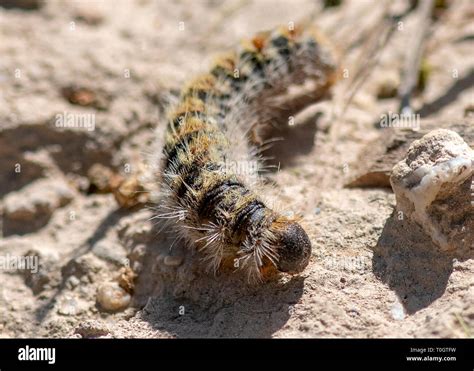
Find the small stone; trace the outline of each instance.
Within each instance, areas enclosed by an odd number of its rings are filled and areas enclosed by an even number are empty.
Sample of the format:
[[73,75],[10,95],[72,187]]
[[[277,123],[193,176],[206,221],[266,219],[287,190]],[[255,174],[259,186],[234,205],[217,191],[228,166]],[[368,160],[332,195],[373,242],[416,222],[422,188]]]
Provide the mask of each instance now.
[[33,294],[37,295],[47,288],[48,285],[51,281],[53,271],[58,260],[58,256],[54,253],[42,252],[36,249],[31,249],[24,255],[33,261],[36,265],[34,270],[28,269],[23,270],[23,275],[26,285],[31,288]]
[[356,308],[350,308],[348,312],[349,314],[350,315],[354,317],[359,316],[360,316],[360,311]]
[[87,107],[92,107],[103,110],[107,109],[109,104],[109,98],[106,93],[102,91],[98,91],[91,89],[87,87],[74,85],[69,85],[61,89],[61,92],[64,98],[65,98],[72,104]]
[[114,190],[114,195],[117,202],[121,207],[126,208],[131,208],[140,205],[145,204],[149,199],[149,193],[145,189],[139,178],[141,177],[137,173],[127,178],[122,181]]
[[82,307],[78,304],[77,300],[73,298],[66,298],[60,305],[58,309],[58,314],[66,316],[74,316],[79,314],[83,312],[84,311]]
[[79,285],[80,284],[80,280],[76,277],[75,276],[71,276],[66,280],[68,288],[73,289]]
[[88,179],[90,183],[89,192],[92,193],[109,193],[113,191],[112,187],[111,185],[116,182],[115,177],[119,177],[119,175],[115,174],[112,169],[101,164],[94,164],[89,170],[87,174]]
[[403,320],[405,317],[405,312],[402,304],[397,300],[391,307],[391,311],[392,317],[396,320]]
[[128,307],[131,301],[131,296],[124,289],[120,287],[118,283],[114,282],[110,282],[101,285],[98,290],[97,295],[97,301],[99,305],[103,310],[111,312],[121,311]]
[[76,174],[67,174],[67,178],[69,183],[74,186],[74,188],[83,193],[87,193],[89,190],[91,186],[89,179],[87,177]]
[[79,324],[74,331],[74,335],[79,335],[83,338],[95,338],[104,336],[109,335],[110,331],[108,327],[105,323],[99,321],[93,320],[87,320]]
[[177,267],[181,265],[183,261],[183,257],[179,256],[171,256],[169,255],[165,257],[163,261],[166,266],[173,267]]

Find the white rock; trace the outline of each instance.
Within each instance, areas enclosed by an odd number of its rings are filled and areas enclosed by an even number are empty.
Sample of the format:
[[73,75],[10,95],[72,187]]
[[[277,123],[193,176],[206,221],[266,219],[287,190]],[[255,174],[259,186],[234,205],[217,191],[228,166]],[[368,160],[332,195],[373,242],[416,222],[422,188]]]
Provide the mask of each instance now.
[[410,219],[420,225],[431,238],[433,242],[445,250],[474,246],[474,214],[471,202],[471,185],[473,181],[474,167],[474,152],[457,133],[442,128],[431,132],[411,144],[405,159],[401,161],[393,168],[390,181],[397,200],[397,209],[402,212]]

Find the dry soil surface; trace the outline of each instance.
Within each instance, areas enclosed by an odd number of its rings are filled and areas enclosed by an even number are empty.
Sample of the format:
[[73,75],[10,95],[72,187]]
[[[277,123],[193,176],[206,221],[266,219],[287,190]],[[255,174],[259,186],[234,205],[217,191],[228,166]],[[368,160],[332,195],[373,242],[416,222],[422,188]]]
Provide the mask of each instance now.
[[[397,85],[404,56],[417,24],[413,13],[406,15],[395,27],[392,38],[378,56],[378,62],[343,114],[345,98],[359,67],[372,61],[360,58],[384,10],[384,1],[344,1],[342,6],[324,10],[314,1],[272,1],[268,0],[194,1],[39,1],[38,9],[0,8],[0,205],[2,209],[2,233],[0,251],[1,257],[38,256],[39,271],[0,269],[0,337],[468,337],[474,335],[474,256],[443,253],[420,231],[394,215],[395,197],[390,189],[344,188],[365,145],[384,131],[374,125],[385,111],[397,112],[396,98],[380,99],[376,97]],[[92,166],[100,163],[127,177],[138,172],[148,153],[158,150],[153,147],[154,129],[164,128],[166,101],[192,75],[208,68],[214,54],[232,47],[257,31],[300,20],[308,14],[342,52],[341,75],[331,99],[317,105],[314,117],[279,134],[287,138],[273,148],[282,169],[269,176],[282,209],[301,215],[314,246],[309,267],[299,276],[285,276],[252,287],[241,276],[224,272],[216,276],[203,272],[198,255],[176,244],[171,250],[169,242],[150,220],[154,213],[146,207],[119,208],[112,194],[91,192],[87,175]],[[415,97],[414,105],[423,118],[459,120],[473,111],[473,2],[457,1],[437,16],[424,58],[429,73],[424,90]],[[104,282],[113,281],[127,263],[137,273],[131,306],[116,313],[105,312],[97,303],[97,290]],[[94,117],[94,128],[57,128],[57,117]],[[405,7],[402,0],[391,7],[394,14]]]

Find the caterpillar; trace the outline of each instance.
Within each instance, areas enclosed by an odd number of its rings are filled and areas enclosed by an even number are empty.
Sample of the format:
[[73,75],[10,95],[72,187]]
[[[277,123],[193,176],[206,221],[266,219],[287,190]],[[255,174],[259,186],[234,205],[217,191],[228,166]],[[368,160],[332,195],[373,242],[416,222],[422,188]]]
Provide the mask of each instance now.
[[[279,27],[273,30],[261,32],[243,41],[238,49],[218,56],[209,72],[198,76],[182,89],[178,101],[170,108],[166,130],[160,141],[159,157],[153,159],[155,181],[160,184],[155,218],[164,220],[166,227],[187,245],[199,251],[208,269],[214,273],[231,261],[236,268],[245,270],[249,280],[260,280],[269,272],[286,272],[293,274],[301,272],[308,264],[312,249],[309,237],[296,218],[283,215],[269,207],[259,194],[262,183],[260,174],[266,169],[262,153],[268,142],[265,137],[268,128],[309,103],[313,103],[324,95],[335,81],[337,66],[333,48],[315,28],[301,27]],[[303,93],[282,104],[280,99],[293,86],[301,86]]]

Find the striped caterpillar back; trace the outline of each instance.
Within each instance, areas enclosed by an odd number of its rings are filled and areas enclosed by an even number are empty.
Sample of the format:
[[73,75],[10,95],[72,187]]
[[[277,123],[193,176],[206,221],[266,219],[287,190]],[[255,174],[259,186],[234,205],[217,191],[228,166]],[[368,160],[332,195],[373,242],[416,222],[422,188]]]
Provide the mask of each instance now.
[[[269,125],[319,99],[326,93],[335,80],[336,68],[335,59],[330,47],[314,29],[290,29],[282,27],[270,32],[261,32],[251,39],[243,41],[239,50],[218,57],[210,72],[199,76],[183,88],[178,104],[171,110],[160,160],[154,163],[160,167],[156,172],[161,186],[156,218],[168,220],[167,226],[188,245],[200,251],[209,268],[215,272],[229,260],[236,268],[247,270],[249,280],[258,279],[268,271],[299,273],[307,266],[311,253],[311,243],[306,233],[296,220],[285,216],[269,208],[255,190],[259,188],[259,173],[263,167],[259,160],[266,129]],[[304,94],[283,105],[277,99],[293,85],[307,86]]]

